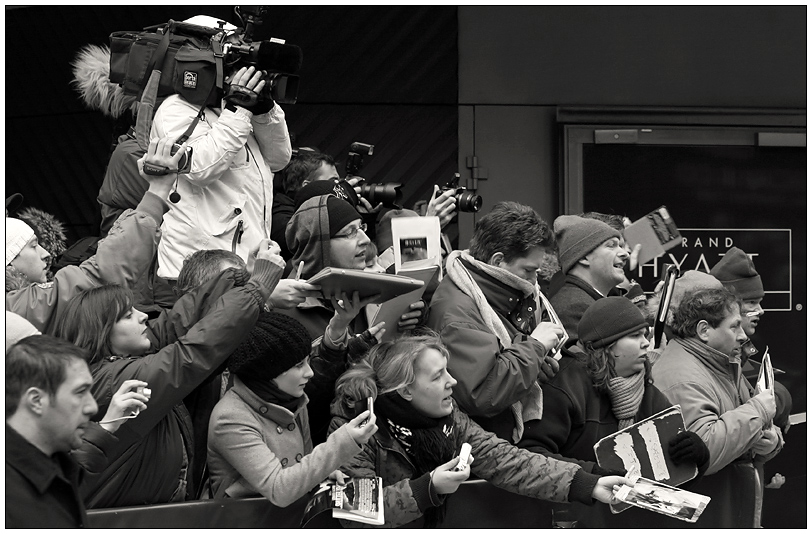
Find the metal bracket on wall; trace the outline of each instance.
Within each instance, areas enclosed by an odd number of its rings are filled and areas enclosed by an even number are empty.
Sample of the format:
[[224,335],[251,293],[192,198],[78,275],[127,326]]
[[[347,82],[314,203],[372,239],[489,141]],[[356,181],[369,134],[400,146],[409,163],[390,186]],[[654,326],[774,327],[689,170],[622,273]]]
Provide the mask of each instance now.
[[475,185],[477,180],[488,180],[488,172],[486,168],[480,167],[479,168],[478,159],[476,156],[467,156],[466,159],[466,164],[467,168],[471,169],[471,175]]
[[638,142],[638,130],[634,129],[615,129],[613,130],[595,130],[594,135],[594,140],[595,144],[633,144]]

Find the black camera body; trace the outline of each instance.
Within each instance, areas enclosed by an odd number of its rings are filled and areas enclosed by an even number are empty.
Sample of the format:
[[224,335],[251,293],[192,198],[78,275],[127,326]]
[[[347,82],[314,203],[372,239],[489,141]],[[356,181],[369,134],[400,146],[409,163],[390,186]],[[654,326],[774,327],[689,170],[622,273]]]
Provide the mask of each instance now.
[[451,190],[455,191],[454,197],[456,201],[457,210],[461,212],[478,212],[482,205],[482,197],[474,192],[458,185],[460,177],[459,173],[455,173],[454,177],[446,184],[441,187],[440,193]]
[[[192,146],[187,146],[183,155],[178,162],[178,174],[186,174],[190,172],[193,150]],[[182,145],[177,143],[174,143],[170,151],[171,155],[175,155]]]
[[[359,196],[368,200],[373,207],[379,203],[389,208],[398,208],[402,198],[401,183],[368,184],[365,180],[361,179],[354,186],[360,189]],[[358,142],[353,142],[350,147],[345,167],[347,177],[356,176],[363,165],[365,156],[372,156],[374,152],[374,145]]]

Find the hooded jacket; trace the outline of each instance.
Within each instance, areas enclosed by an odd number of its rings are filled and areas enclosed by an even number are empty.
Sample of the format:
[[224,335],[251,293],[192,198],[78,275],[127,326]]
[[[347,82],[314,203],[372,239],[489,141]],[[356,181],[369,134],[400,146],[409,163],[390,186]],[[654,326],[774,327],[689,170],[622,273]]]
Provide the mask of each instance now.
[[710,450],[710,465],[705,475],[691,490],[711,497],[711,504],[695,525],[699,528],[751,528],[759,524],[763,485],[757,475],[754,463],[767,461],[780,451],[782,442],[767,456],[756,455],[751,449],[762,435],[762,429],[772,422],[764,406],[755,398],[751,398],[746,382],[741,373],[739,357],[726,357],[715,351],[707,350],[700,355],[686,349],[685,341],[674,337],[652,367],[652,376],[655,384],[671,402],[680,404],[687,430],[698,433]]
[[106,284],[118,284],[131,289],[148,268],[155,253],[161,234],[159,227],[163,216],[169,208],[165,201],[152,193],[147,191],[135,210],[128,210],[115,222],[107,237],[99,242],[96,254],[78,266],[67,266],[57,271],[52,282],[28,285],[20,289],[6,292],[6,309],[25,318],[44,334],[52,334],[55,321],[61,310],[71,298],[84,290]]
[[[487,481],[495,486],[511,492],[539,499],[557,502],[575,501],[593,504],[591,495],[599,477],[585,471],[575,464],[554,459],[517,448],[484,429],[459,410],[454,402],[453,409],[453,439],[456,452],[465,441],[472,446],[471,454],[474,458],[470,473]],[[350,477],[380,476],[384,484],[385,527],[398,527],[420,519],[427,508],[433,505],[430,488],[430,472],[412,480],[415,468],[401,444],[389,434],[385,423],[381,422],[375,435],[363,446],[363,450],[340,469]],[[355,415],[338,398],[332,405],[333,420],[330,425],[330,433],[337,431]],[[341,521],[346,526],[356,528],[364,525],[350,521]],[[420,527],[420,523],[408,526]]]
[[[329,408],[333,396],[335,381],[349,366],[347,346],[334,348],[327,346],[322,338],[334,312],[331,303],[321,298],[308,297],[305,302],[294,308],[279,311],[296,319],[307,329],[314,341],[314,345],[320,345],[321,358],[311,360],[315,376],[308,384],[305,391],[310,399],[308,410],[313,443],[319,444],[325,440],[330,419]],[[295,276],[300,261],[304,263],[301,278],[307,280],[331,264],[330,247],[330,228],[327,207],[327,196],[317,196],[304,202],[289,221],[286,231],[286,240],[292,254],[293,271],[288,277]],[[350,337],[367,329],[365,315],[362,311],[348,328]]]

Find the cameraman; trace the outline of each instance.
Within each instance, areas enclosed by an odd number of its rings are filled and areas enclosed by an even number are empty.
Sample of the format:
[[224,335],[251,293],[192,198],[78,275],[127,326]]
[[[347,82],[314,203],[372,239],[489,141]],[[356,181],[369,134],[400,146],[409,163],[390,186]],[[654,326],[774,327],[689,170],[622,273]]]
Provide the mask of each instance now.
[[[158,249],[158,276],[175,281],[185,257],[200,249],[223,249],[232,251],[247,261],[251,245],[270,236],[273,193],[273,173],[283,169],[289,162],[292,150],[284,112],[271,98],[261,98],[249,108],[229,102],[229,86],[239,87],[260,95],[266,83],[265,73],[254,68],[242,66],[225,78],[226,94],[219,108],[207,107],[186,144],[193,149],[189,173],[179,175],[177,190],[181,197],[164,219],[163,237]],[[167,136],[180,137],[200,110],[176,93],[168,97],[159,107],[155,115],[150,135],[151,139]]]

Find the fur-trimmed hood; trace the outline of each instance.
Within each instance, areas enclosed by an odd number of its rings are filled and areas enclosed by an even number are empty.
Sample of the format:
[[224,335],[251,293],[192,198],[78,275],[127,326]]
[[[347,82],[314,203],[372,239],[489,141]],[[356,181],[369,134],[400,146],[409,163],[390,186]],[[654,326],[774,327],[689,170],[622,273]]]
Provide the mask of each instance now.
[[[64,224],[51,214],[37,208],[31,207],[27,207],[17,212],[17,218],[24,221],[33,229],[39,243],[50,255],[47,264],[49,281],[53,279],[53,272],[51,269],[58,258],[66,249],[67,238],[66,237]],[[7,269],[7,277],[6,289],[9,290],[8,286],[9,274]],[[26,278],[26,283],[29,283]]]
[[135,96],[124,94],[122,87],[109,81],[110,50],[108,46],[86,45],[81,49],[72,63],[74,78],[70,83],[81,96],[86,106],[92,109],[100,111],[105,115],[117,119],[129,109],[134,113],[137,105],[137,100]]

